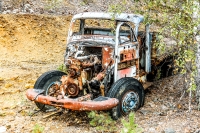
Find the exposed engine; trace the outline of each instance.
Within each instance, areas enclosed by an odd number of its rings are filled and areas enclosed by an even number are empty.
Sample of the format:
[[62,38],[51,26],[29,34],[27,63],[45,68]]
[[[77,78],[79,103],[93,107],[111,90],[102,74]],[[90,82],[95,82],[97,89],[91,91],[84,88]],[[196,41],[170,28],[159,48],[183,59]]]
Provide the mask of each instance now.
[[113,53],[113,49],[109,47],[100,47],[80,46],[76,46],[74,43],[73,45],[69,45],[66,53],[65,60],[65,64],[67,68],[67,75],[62,76],[60,80],[62,82],[56,84],[50,88],[50,92],[49,95],[52,96],[57,97],[57,99],[61,99],[65,97],[65,96],[72,97],[82,96],[87,94],[91,94],[93,99],[100,95],[104,96],[112,81],[113,65],[113,61],[112,57]]

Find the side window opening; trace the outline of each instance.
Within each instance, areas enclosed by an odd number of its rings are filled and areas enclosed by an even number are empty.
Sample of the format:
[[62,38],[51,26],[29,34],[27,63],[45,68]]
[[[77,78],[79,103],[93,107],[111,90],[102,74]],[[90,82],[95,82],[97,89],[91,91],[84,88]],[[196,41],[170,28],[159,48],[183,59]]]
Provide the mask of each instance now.
[[137,41],[134,33],[133,30],[129,24],[125,23],[120,27],[119,33],[120,41],[121,44],[129,42],[133,42]]
[[77,35],[81,34],[80,31],[81,33],[81,28],[80,30],[81,26],[81,20],[75,20],[73,23],[72,27],[71,25],[72,34],[70,35]]

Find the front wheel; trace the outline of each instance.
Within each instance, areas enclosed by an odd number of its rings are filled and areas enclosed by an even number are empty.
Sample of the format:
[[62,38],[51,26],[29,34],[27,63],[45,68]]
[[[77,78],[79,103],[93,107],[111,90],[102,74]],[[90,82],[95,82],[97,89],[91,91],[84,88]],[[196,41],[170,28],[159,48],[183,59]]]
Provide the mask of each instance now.
[[107,96],[112,98],[116,98],[119,100],[119,104],[111,110],[111,114],[113,119],[117,119],[121,117],[121,116],[125,116],[131,112],[131,111],[135,111],[139,109],[144,103],[144,89],[141,83],[137,80],[133,78],[127,77],[120,79],[112,85],[112,86],[107,95]]
[[[39,90],[38,89],[42,91],[42,90],[44,91],[44,95],[49,95],[50,93],[50,92],[55,85],[56,83],[61,82],[60,80],[63,75],[66,75],[66,73],[60,71],[54,70],[53,71],[49,71],[41,75],[37,80],[34,86],[34,90],[35,89]],[[36,106],[41,110],[44,111],[54,108],[54,107],[47,105],[41,103],[35,102]]]

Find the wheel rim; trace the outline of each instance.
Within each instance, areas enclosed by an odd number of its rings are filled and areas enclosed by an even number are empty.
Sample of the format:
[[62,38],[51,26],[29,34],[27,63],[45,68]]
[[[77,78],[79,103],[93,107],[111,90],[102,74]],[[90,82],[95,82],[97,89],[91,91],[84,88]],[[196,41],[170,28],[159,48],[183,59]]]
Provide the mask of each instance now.
[[55,83],[56,82],[52,82],[47,88],[45,93],[47,94],[45,95],[49,95],[50,92],[48,91],[52,91],[50,89],[52,88]]
[[[60,83],[58,82],[53,82],[50,84],[49,85],[46,90],[45,95],[49,95],[51,91],[54,91],[54,88],[53,88],[55,84]],[[49,110],[53,110],[57,109],[53,106],[48,105],[44,104],[43,107],[44,105],[46,109]],[[52,96],[51,94],[50,96]]]
[[47,93],[44,95],[49,95],[50,92],[54,90],[54,87],[53,89],[54,85],[58,82],[52,82],[47,88],[45,93]]
[[130,91],[126,93],[122,99],[122,104],[121,102],[122,106],[121,105],[122,109],[122,110],[124,114],[126,114],[130,112],[130,111],[134,111],[134,110],[137,106],[139,102],[139,98],[138,94],[133,91]]

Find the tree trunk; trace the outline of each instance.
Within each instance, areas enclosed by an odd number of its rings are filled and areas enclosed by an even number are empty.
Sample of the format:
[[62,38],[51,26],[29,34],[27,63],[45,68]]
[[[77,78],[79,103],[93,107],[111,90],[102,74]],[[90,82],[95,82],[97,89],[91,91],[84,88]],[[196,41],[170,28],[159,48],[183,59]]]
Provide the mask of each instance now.
[[196,46],[198,47],[197,51],[198,49],[197,54],[197,80],[196,83],[197,81],[196,95],[196,99],[198,103],[198,109],[200,109],[200,36],[196,36],[198,45]]
[[[200,24],[197,28],[196,26],[197,30],[197,34],[195,38],[197,42],[197,55],[196,59],[197,65],[196,64],[197,68],[197,90],[196,88],[197,92],[196,94],[197,98],[198,103],[199,101],[199,106],[200,104]],[[200,8],[199,10],[200,5],[200,1],[196,1],[195,4],[196,4],[198,8],[196,12],[193,13],[197,16],[193,16],[197,19],[200,18],[199,11],[200,13]],[[199,107],[200,110],[200,106]]]
[[2,0],[0,0],[0,13],[2,13]]

